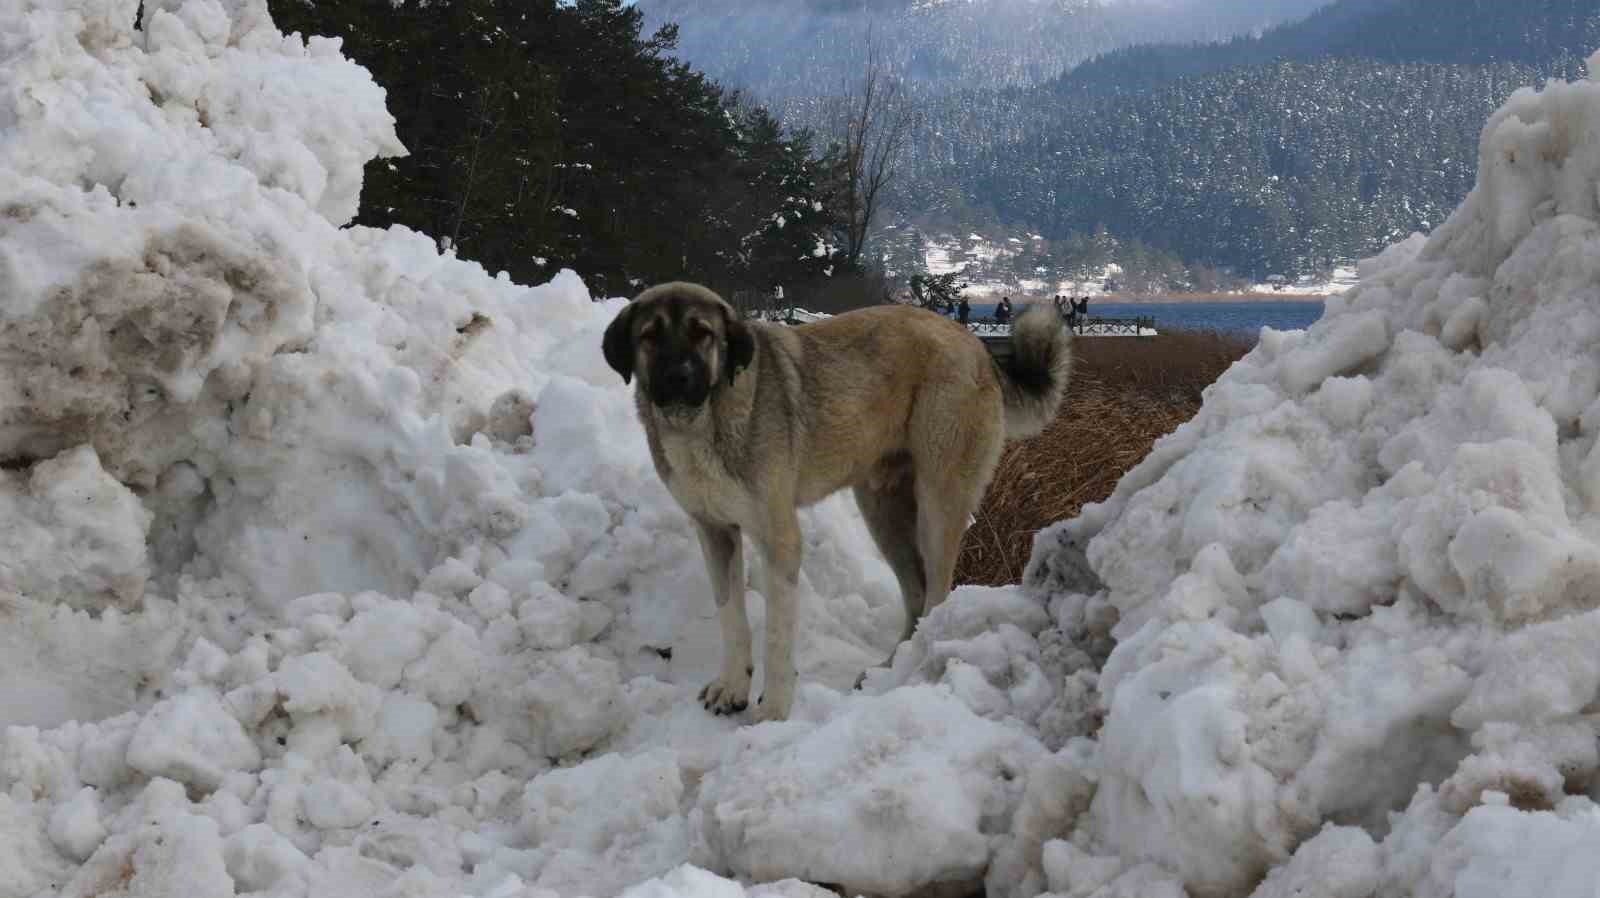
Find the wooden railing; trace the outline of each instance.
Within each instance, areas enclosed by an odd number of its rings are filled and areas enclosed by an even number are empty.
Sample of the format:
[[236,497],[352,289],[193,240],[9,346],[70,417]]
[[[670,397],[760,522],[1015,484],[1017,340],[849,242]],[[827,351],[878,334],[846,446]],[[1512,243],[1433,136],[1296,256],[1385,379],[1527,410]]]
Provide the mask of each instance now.
[[[1122,317],[1091,316],[1077,321],[1074,328],[1076,334],[1098,336],[1124,336],[1147,337],[1155,335],[1155,318],[1148,316]],[[988,316],[969,320],[967,328],[981,338],[996,355],[1009,355],[1010,322],[1001,323]],[[769,304],[764,307],[757,305],[745,311],[746,317],[789,324],[798,324],[824,317],[798,311],[794,307]]]
[[[1075,332],[1083,334],[1148,336],[1155,331],[1155,318],[1148,316],[1130,317],[1090,317],[1076,322]],[[981,337],[999,337],[1009,334],[1009,323],[1001,324],[988,317],[970,320],[966,327]]]
[[1078,322],[1077,332],[1087,334],[1144,336],[1145,331],[1155,331],[1155,318],[1146,316],[1140,316],[1129,318],[1107,317],[1092,317]]

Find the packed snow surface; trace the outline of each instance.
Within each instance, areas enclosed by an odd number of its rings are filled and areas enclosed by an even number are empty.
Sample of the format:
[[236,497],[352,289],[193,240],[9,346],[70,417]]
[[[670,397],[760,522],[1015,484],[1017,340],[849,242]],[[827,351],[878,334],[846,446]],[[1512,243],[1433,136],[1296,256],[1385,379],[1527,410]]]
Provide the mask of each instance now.
[[570,271],[530,288],[439,251],[425,234],[351,227],[365,161],[402,152],[380,88],[330,40],[279,34],[260,0],[144,0],[103,0],[0,0],[0,896],[823,896],[822,883],[853,893],[1120,896],[1587,895],[1594,879],[1600,619],[1600,83],[1559,84],[1515,95],[1484,131],[1481,185],[1447,224],[1365,263],[1360,282],[1306,333],[1270,333],[1208,393],[1205,408],[1124,479],[1112,499],[1041,535],[1023,588],[961,588],[855,693],[855,675],[889,655],[901,622],[892,578],[845,498],[808,511],[799,654],[804,681],[792,720],[758,726],[708,716],[692,698],[720,661],[715,612],[693,535],[653,471],[626,389],[601,359],[600,334],[623,300],[596,301]]

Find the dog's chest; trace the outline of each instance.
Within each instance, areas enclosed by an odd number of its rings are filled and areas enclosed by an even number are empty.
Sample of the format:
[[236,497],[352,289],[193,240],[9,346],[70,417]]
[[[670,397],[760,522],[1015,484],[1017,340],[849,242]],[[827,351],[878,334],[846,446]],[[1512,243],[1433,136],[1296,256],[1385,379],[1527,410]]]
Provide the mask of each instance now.
[[670,434],[658,435],[662,466],[658,462],[658,470],[672,495],[689,514],[723,523],[736,524],[741,522],[747,507],[744,488],[731,474],[712,446],[699,437]]

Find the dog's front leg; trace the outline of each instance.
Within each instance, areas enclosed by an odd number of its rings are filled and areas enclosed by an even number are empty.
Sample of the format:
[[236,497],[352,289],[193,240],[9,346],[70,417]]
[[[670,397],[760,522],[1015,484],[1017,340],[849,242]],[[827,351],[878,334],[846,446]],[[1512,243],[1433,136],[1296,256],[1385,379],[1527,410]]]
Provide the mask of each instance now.
[[737,528],[696,520],[696,527],[709,577],[712,583],[722,633],[723,657],[720,676],[702,689],[699,698],[707,709],[719,715],[737,713],[747,708],[751,684],[752,664],[751,634],[745,607],[745,590],[741,531]]
[[757,722],[788,719],[796,689],[797,673],[794,648],[797,611],[801,540],[797,516],[790,508],[787,514],[774,515],[779,518],[769,524],[763,542],[766,564],[766,587],[765,680],[763,693],[755,715]]

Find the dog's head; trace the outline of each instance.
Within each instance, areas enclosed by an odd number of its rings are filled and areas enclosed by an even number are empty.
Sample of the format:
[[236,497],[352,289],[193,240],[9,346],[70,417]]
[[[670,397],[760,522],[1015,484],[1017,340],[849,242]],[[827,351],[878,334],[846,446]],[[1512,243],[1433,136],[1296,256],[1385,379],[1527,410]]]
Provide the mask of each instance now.
[[685,282],[669,282],[646,289],[625,307],[606,329],[602,347],[606,360],[628,383],[636,373],[646,399],[665,412],[692,412],[703,406],[720,384],[731,384],[739,371],[750,364],[754,354],[754,336],[730,305],[708,288]]

